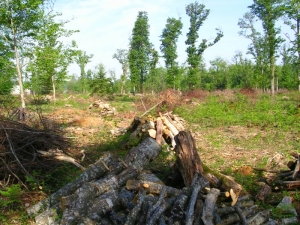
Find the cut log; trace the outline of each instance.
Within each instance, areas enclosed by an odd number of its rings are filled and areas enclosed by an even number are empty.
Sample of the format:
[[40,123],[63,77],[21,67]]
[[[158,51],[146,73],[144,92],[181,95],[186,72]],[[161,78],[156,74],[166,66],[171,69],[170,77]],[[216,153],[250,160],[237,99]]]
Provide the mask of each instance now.
[[158,220],[163,213],[171,207],[175,200],[175,198],[173,197],[169,199],[167,199],[157,208],[156,209],[150,218],[147,222],[146,225],[155,225]]
[[203,201],[201,199],[197,199],[196,205],[195,208],[195,212],[193,225],[198,225],[202,224],[202,218],[201,220],[203,209]]
[[261,183],[258,183],[260,187],[260,189],[257,194],[255,198],[260,201],[263,202],[265,201],[265,199],[272,191],[270,186],[263,182],[259,182]]
[[194,214],[194,210],[197,198],[199,191],[209,185],[209,183],[207,179],[203,176],[199,177],[195,183],[196,184],[192,184],[192,192],[188,206],[186,214],[186,223],[187,225],[191,225],[193,224]]
[[149,137],[145,139],[138,145],[138,146],[131,149],[127,155],[125,159],[125,163],[128,165],[131,165],[136,168],[140,170],[151,161],[158,156],[161,151],[162,150],[160,145],[153,139]]
[[176,137],[175,135],[176,146],[175,150],[178,158],[176,162],[176,164],[184,180],[185,186],[188,187],[191,185],[193,178],[196,173],[203,175],[203,170],[200,158],[197,151],[196,146],[195,140],[193,138],[190,132],[180,131],[178,135]]
[[163,125],[161,118],[159,118],[161,117],[157,118],[156,125],[157,132],[156,133],[156,140],[159,145],[163,144],[162,143],[162,139]]
[[270,210],[265,210],[265,211],[257,213],[256,215],[251,218],[247,220],[247,224],[250,225],[256,225],[263,224],[265,222],[269,220],[270,216]]
[[131,225],[135,224],[136,219],[137,220],[139,213],[141,210],[145,195],[145,192],[142,188],[139,193],[138,201],[136,205],[130,213],[127,218],[127,222],[126,220],[125,225]]
[[133,180],[128,180],[126,183],[126,189],[131,190],[135,190],[137,191],[143,188],[145,189],[147,193],[156,194],[160,194],[165,187],[166,191],[166,192],[168,196],[178,196],[181,192],[180,190],[172,187],[166,186],[162,184],[150,182],[149,181]]
[[202,216],[203,223],[206,225],[214,225],[213,221],[214,217],[214,212],[215,204],[219,195],[220,195],[220,190],[218,189],[212,188],[209,192],[207,196],[206,197],[204,204]]
[[[227,216],[228,217],[222,218],[222,220],[220,224],[223,225],[228,225],[233,224],[241,220],[240,219],[240,218],[237,213],[232,213]],[[257,206],[249,208],[247,208],[242,210],[244,216],[246,217],[250,215],[255,213],[255,211],[257,208]]]
[[105,193],[94,199],[94,200],[91,207],[89,209],[88,207],[87,216],[88,218],[93,220],[95,221],[99,221],[101,220],[101,216],[107,213],[112,210],[114,206],[118,203],[118,194],[116,190],[112,190]]
[[161,115],[160,115],[163,122],[167,127],[173,134],[175,137],[179,132],[175,126],[171,123],[170,122],[167,118]]
[[291,190],[300,189],[300,180],[296,180],[298,181],[284,181],[283,183],[284,187],[288,190]]
[[300,172],[300,156],[298,156],[298,157],[294,171],[292,176],[293,180],[296,180],[297,177],[299,172]]
[[211,174],[219,180],[216,183],[216,179],[211,179],[211,176],[206,176],[207,178],[214,187],[221,189],[221,191],[229,191],[232,189],[231,193],[230,193],[233,200],[232,203],[233,206],[235,204],[238,198],[241,194],[245,194],[243,193],[243,189],[241,185],[234,181],[234,179],[230,177],[220,173],[218,171],[214,171],[207,167],[206,165],[202,164],[202,168],[204,169],[204,174]]
[[123,170],[125,168],[123,162],[122,164],[119,158],[115,156],[111,153],[105,153],[98,161],[88,167],[78,178],[71,182],[66,185],[54,193],[46,199],[32,206],[27,209],[27,213],[30,215],[34,215],[38,213],[41,209],[46,209],[58,203],[59,203],[61,197],[66,196],[71,194],[79,188],[85,183],[99,178],[103,176],[110,171],[110,168],[111,164],[115,165],[115,168],[119,168],[115,164],[120,164],[119,169]]

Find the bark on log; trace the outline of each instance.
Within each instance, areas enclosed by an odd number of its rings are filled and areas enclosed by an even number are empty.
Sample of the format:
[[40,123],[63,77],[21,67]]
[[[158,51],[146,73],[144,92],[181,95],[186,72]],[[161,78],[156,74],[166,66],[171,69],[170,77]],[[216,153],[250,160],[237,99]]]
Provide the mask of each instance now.
[[297,177],[298,175],[298,174],[300,171],[300,156],[298,156],[298,157],[294,171],[292,177],[294,181]]
[[283,184],[287,190],[292,190],[299,189],[300,187],[300,180],[296,181],[284,181]]
[[139,196],[138,201],[136,205],[133,209],[128,216],[126,221],[125,224],[126,225],[133,225],[137,219],[138,215],[141,210],[142,205],[144,200],[145,194],[145,192],[142,188],[139,192]]
[[163,213],[171,207],[175,200],[175,197],[173,197],[171,198],[166,200],[157,208],[156,209],[149,220],[147,221],[146,225],[152,225],[156,224],[157,221]]
[[217,199],[220,194],[220,190],[218,189],[212,188],[209,192],[207,196],[206,197],[204,204],[202,216],[203,223],[206,225],[214,225],[213,221],[214,215],[213,216],[216,200],[217,202]]
[[[227,216],[228,217],[222,218],[222,223],[221,221],[220,225],[229,225],[237,222],[240,221],[240,218],[237,213],[232,213]],[[244,216],[246,217],[254,213],[257,208],[257,206],[253,206],[255,207],[247,208],[242,210]]]
[[91,207],[89,208],[88,209],[87,213],[87,217],[91,219],[96,221],[100,221],[101,220],[101,216],[109,212],[110,211],[117,205],[118,201],[118,194],[116,190],[112,190],[105,193],[94,199],[94,200]]
[[[194,217],[194,209],[197,198],[199,191],[209,185],[209,183],[207,179],[203,176],[201,177],[199,177],[196,182],[191,191],[193,191],[192,192],[188,206],[188,208],[186,214],[186,224],[188,225],[192,225]],[[220,192],[219,189],[218,191]]]
[[161,118],[163,122],[172,133],[175,137],[179,132],[175,126],[171,123],[170,122],[167,118],[161,115]]
[[[206,176],[207,178],[214,187],[221,189],[221,191],[229,191],[232,189],[235,195],[235,201],[231,202],[235,204],[238,197],[242,194],[243,194],[243,189],[241,185],[234,181],[234,179],[230,177],[220,173],[216,171],[214,171],[207,167],[206,165],[202,164],[202,167],[204,171],[204,174],[208,174],[209,173],[215,175],[213,176],[219,179],[219,180],[216,184],[215,179],[210,179],[210,176]],[[232,198],[234,197],[232,196],[231,196]]]
[[196,173],[203,175],[203,170],[200,158],[197,151],[196,146],[195,140],[193,138],[190,132],[180,131],[178,135],[176,137],[175,135],[176,146],[175,150],[178,158],[176,162],[177,165],[182,176],[184,180],[185,186],[188,187],[191,185],[193,178]]
[[247,220],[247,224],[250,225],[259,225],[264,223],[265,222],[269,220],[270,216],[270,210],[266,210],[262,212],[260,212],[254,216]]
[[158,156],[161,151],[161,146],[153,139],[149,137],[145,139],[136,147],[131,149],[127,155],[125,159],[125,163],[128,165],[131,165],[136,168],[140,170],[151,161]]
[[196,214],[193,216],[195,217],[194,220],[193,225],[198,225],[202,224],[202,218],[201,220],[203,209],[203,205],[204,205],[202,200],[200,199],[198,199],[196,203],[195,210]]
[[[60,199],[62,196],[66,196],[71,194],[79,188],[85,183],[95,179],[97,179],[103,176],[110,171],[110,164],[114,164],[114,165],[118,163],[120,164],[121,169],[124,169],[124,165],[120,162],[120,160],[111,153],[106,153],[102,156],[101,156],[99,160],[87,168],[78,178],[71,182],[66,185],[54,193],[46,199],[28,208],[27,211],[28,214],[31,215],[37,214],[40,210],[44,208],[48,208],[58,203],[59,203]],[[116,165],[115,168],[117,168]]]
[[163,144],[162,143],[162,139],[163,125],[161,118],[159,117],[158,119],[157,117],[156,126],[157,131],[156,136],[156,140],[159,145]]
[[260,189],[256,196],[254,197],[258,200],[264,202],[266,197],[272,192],[271,187],[265,183],[261,182],[263,183],[259,183]]
[[151,182],[164,185],[164,182],[161,180],[155,175],[150,171],[144,171],[146,170],[142,171],[137,177],[137,180],[140,180],[146,182]]
[[126,189],[130,190],[134,190],[138,191],[143,188],[145,189],[147,193],[156,194],[160,194],[165,187],[166,191],[166,192],[168,196],[178,196],[181,192],[180,190],[169,186],[166,186],[162,184],[145,181],[137,180],[128,180],[126,183]]

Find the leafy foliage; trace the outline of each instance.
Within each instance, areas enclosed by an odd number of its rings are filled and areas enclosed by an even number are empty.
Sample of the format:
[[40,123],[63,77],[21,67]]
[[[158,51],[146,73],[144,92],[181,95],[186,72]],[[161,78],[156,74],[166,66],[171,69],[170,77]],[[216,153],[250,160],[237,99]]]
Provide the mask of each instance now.
[[175,90],[176,82],[178,88],[178,63],[174,60],[176,60],[178,56],[177,51],[177,45],[176,43],[181,32],[183,25],[180,19],[170,18],[168,18],[167,21],[166,27],[165,27],[161,36],[161,44],[160,49],[163,53],[163,57],[165,58],[165,64],[168,71],[167,81],[168,87],[173,87]]
[[6,190],[0,190],[0,206],[5,208],[7,207],[11,207],[17,203],[19,203],[21,202],[19,198],[21,196],[22,192],[22,191],[19,184],[14,184],[9,187],[6,188]]
[[187,35],[186,45],[188,46],[186,51],[188,55],[187,61],[189,65],[188,78],[188,85],[190,89],[193,89],[197,83],[197,75],[199,72],[199,66],[203,52],[209,47],[210,47],[217,43],[223,36],[222,30],[217,29],[217,35],[213,42],[208,43],[208,39],[202,39],[202,41],[198,47],[196,47],[196,42],[199,37],[198,31],[208,17],[210,10],[206,9],[204,4],[200,4],[197,2],[190,4],[186,6],[186,13],[190,18],[190,26],[189,31]]
[[148,17],[147,12],[143,12],[139,12],[132,33],[132,37],[130,43],[130,49],[128,57],[129,61],[129,66],[131,75],[130,77],[132,84],[134,88],[139,87],[139,92],[143,93],[143,85],[146,80],[148,74],[150,69],[150,60],[151,48],[152,46],[149,40],[149,30]]

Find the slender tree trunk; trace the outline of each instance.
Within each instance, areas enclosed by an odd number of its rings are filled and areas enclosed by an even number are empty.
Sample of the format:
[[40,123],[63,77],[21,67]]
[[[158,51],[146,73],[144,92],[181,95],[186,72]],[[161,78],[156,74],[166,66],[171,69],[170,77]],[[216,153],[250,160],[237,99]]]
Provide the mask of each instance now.
[[297,30],[297,35],[298,33],[297,39],[298,37],[297,44],[298,60],[298,69],[297,67],[298,79],[299,83],[298,88],[299,93],[300,91],[300,36],[299,38],[300,32],[300,18],[297,18],[297,24],[296,22]]
[[271,71],[271,95],[274,96],[275,92],[275,56],[271,56],[270,66],[271,68],[270,67]]
[[56,91],[55,82],[54,75],[51,77],[52,81],[53,95],[53,101],[55,104],[56,100]]
[[26,105],[25,103],[24,92],[23,86],[22,75],[20,68],[20,64],[19,59],[18,50],[16,36],[14,28],[13,20],[11,18],[11,27],[14,38],[14,51],[15,53],[16,69],[18,77],[18,82],[20,89],[20,95],[21,105],[22,109],[25,109]]

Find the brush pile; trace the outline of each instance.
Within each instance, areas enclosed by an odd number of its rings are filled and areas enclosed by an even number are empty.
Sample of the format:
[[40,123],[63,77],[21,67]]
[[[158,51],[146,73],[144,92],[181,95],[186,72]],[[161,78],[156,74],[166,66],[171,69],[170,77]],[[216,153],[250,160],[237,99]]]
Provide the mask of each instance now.
[[110,104],[106,103],[101,100],[98,100],[94,102],[87,108],[90,109],[95,108],[99,109],[100,113],[101,116],[114,115],[118,114],[117,113],[116,108],[111,106]]
[[[109,152],[105,153],[99,160],[90,166],[77,178],[41,202],[26,209],[29,214],[35,216],[36,224],[59,224],[63,225],[72,224],[127,224],[171,224],[269,224],[286,224],[287,221],[279,221],[271,220],[271,210],[261,210],[239,184],[229,177],[211,170],[202,163],[197,151],[194,139],[189,131],[184,131],[184,126],[180,118],[170,113],[155,118],[151,117],[135,118],[128,130],[134,138],[141,140],[137,146],[130,149],[124,160],[123,160]],[[177,159],[171,170],[178,171],[182,178],[176,182],[183,182],[182,188],[167,185],[152,173],[145,169],[162,151],[174,151]],[[282,203],[285,207],[291,202],[285,199]],[[289,221],[295,222],[297,218],[294,214]],[[161,147],[165,145],[169,148]]]
[[22,122],[15,121],[4,117],[0,117],[0,162],[0,180],[8,182],[11,175],[19,181],[21,180],[20,174],[31,176],[30,175],[31,170],[38,169],[44,169],[50,166],[50,161],[46,162],[40,159],[38,151],[47,151],[50,149],[67,149],[68,143],[63,137],[60,131],[57,130],[41,129],[31,127]]

